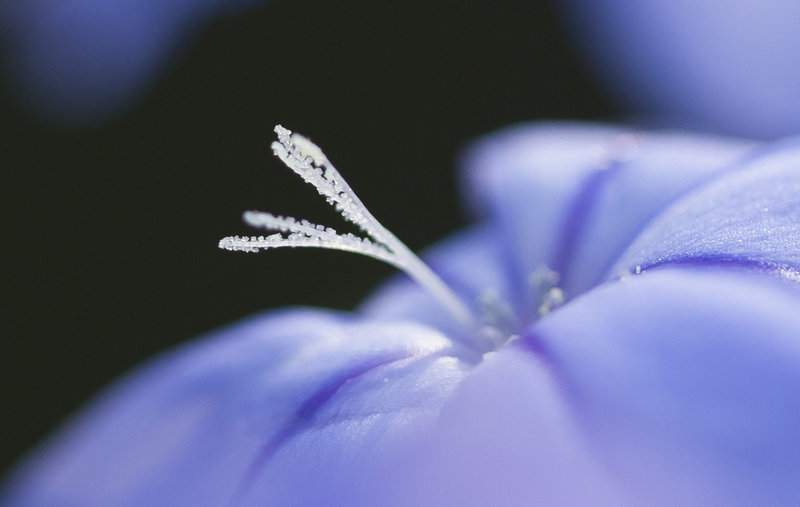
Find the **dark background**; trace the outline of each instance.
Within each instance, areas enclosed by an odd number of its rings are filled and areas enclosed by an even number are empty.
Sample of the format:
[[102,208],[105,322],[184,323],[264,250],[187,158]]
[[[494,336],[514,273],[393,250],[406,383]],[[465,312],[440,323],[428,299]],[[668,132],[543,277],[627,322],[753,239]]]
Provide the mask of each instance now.
[[239,221],[242,210],[257,209],[303,217],[341,228],[342,221],[309,187],[272,157],[268,147],[275,122],[303,133],[320,144],[376,216],[416,251],[466,224],[455,183],[454,160],[466,141],[509,123],[548,118],[607,119],[616,113],[596,88],[566,40],[552,5],[545,1],[468,1],[282,0],[205,25],[139,103],[101,125],[68,128],[52,126],[26,112],[5,87],[6,79],[0,75],[0,196],[2,292],[0,386],[4,408],[0,473],[106,384],[148,357],[211,329],[267,308],[299,304],[351,309],[392,269],[360,256],[329,251],[281,250],[252,255],[217,250],[217,241],[225,235],[253,233]]

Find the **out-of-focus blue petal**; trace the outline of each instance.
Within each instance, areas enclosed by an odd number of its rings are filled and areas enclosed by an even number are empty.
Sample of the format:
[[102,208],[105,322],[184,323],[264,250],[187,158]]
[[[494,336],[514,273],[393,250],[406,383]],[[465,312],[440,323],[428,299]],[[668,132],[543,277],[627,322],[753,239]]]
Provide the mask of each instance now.
[[394,477],[399,479],[401,487],[385,497],[395,499],[390,505],[440,506],[444,505],[501,506],[627,505],[625,492],[610,479],[604,463],[598,461],[561,390],[548,365],[534,355],[518,349],[505,349],[491,355],[459,385],[443,409],[427,440],[410,450],[402,460]]
[[0,38],[6,46],[7,75],[12,85],[29,105],[44,116],[60,122],[72,123],[97,121],[124,107],[148,86],[193,27],[222,8],[232,8],[252,4],[254,0],[27,0],[20,2],[8,2],[0,5]]
[[523,125],[489,136],[468,150],[465,158],[468,200],[493,219],[501,236],[508,278],[516,282],[514,304],[524,322],[533,319],[525,313],[536,309],[538,297],[530,283],[531,275],[543,266],[560,273],[559,285],[570,298],[591,288],[600,280],[646,223],[664,207],[683,192],[723,171],[755,146],[753,142],[668,132],[640,133],[617,127],[570,124],[542,124],[533,126]]
[[429,328],[413,324],[393,325],[330,312],[295,310],[254,318],[157,360],[112,389],[57,437],[20,472],[3,504],[12,505],[229,505],[235,500],[247,505],[352,505],[381,475],[391,456],[425,431],[468,367],[447,338]]
[[587,439],[602,458],[605,466],[636,500],[635,505],[792,505],[800,498],[800,373],[800,293],[794,288],[754,273],[682,267],[649,272],[603,286],[576,299],[540,321],[518,343],[547,362]]
[[788,139],[772,146],[763,153],[749,160],[736,170],[714,180],[683,197],[657,217],[632,244],[611,272],[612,276],[649,269],[667,264],[727,265],[733,267],[747,267],[800,281],[800,139]]
[[734,2],[723,0],[675,0],[666,2],[630,0],[561,0],[567,23],[597,74],[634,113],[649,113],[663,120],[677,122],[684,126],[759,138],[775,138],[800,132],[800,62],[797,49],[800,45],[800,33],[797,29],[797,21],[800,17],[800,3],[793,0],[738,0]]

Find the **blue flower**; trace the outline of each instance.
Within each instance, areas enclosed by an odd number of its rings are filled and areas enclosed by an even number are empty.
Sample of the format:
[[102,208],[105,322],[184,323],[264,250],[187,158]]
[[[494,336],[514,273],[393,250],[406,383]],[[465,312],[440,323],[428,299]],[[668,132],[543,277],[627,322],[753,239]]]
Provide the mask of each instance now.
[[793,139],[769,145],[671,132],[630,132],[624,128],[573,124],[518,126],[479,141],[465,156],[465,192],[478,217],[477,224],[433,249],[425,259],[461,297],[507,332],[507,339],[487,353],[424,291],[403,276],[392,280],[353,314],[311,309],[289,309],[252,317],[153,361],[113,387],[42,448],[12,478],[4,495],[7,505],[784,505],[800,498],[800,263],[800,144]]
[[560,3],[571,31],[597,74],[633,112],[713,131],[765,138],[794,134],[800,131],[800,102],[797,91],[800,87],[800,67],[795,56],[800,45],[800,33],[796,28],[796,20],[800,18],[800,4],[792,0],[778,0],[767,3],[754,0],[730,2],[723,0],[696,2],[689,0],[665,2],[642,2],[635,0],[565,0]]

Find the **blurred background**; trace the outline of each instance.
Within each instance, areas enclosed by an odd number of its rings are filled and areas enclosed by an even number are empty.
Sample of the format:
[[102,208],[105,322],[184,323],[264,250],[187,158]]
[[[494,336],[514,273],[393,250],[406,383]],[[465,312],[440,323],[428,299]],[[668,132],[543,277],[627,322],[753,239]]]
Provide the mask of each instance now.
[[[587,74],[567,40],[554,5],[547,1],[453,1],[295,0],[216,2],[197,0],[196,5],[211,5],[202,14],[181,17],[191,1],[137,3],[161,10],[150,17],[114,6],[137,2],[65,2],[61,13],[46,10],[59,2],[31,2],[27,10],[0,1],[3,68],[0,77],[0,199],[2,227],[2,352],[0,356],[0,388],[4,405],[0,459],[4,471],[109,382],[153,355],[252,313],[288,305],[314,305],[349,310],[393,270],[365,257],[328,251],[278,250],[255,255],[220,251],[216,245],[221,236],[254,233],[240,222],[243,210],[258,209],[309,219],[347,231],[338,215],[269,152],[276,122],[306,135],[322,146],[377,218],[417,251],[469,223],[457,190],[455,168],[459,150],[472,138],[512,123],[540,119],[614,119],[619,113]],[[91,5],[106,5],[101,17],[94,20]],[[75,4],[87,10],[73,19]]]

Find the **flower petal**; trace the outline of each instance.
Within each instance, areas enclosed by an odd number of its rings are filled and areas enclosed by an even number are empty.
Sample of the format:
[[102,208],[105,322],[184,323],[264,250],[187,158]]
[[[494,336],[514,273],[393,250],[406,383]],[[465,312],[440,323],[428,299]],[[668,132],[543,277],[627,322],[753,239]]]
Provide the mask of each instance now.
[[348,503],[365,492],[358,482],[379,472],[391,455],[426,429],[468,366],[443,335],[419,325],[394,325],[355,320],[345,315],[300,309],[255,318],[157,360],[111,390],[39,453],[13,482],[5,500],[12,505],[227,505],[234,501],[257,505]]
[[671,264],[700,264],[704,265],[725,264],[751,267],[796,280],[800,279],[800,188],[800,139],[790,139],[776,144],[735,171],[727,174],[687,195],[667,209],[635,240],[611,271],[611,277]]
[[688,126],[768,139],[796,133],[800,127],[800,102],[796,96],[800,85],[800,74],[795,51],[800,44],[800,34],[794,21],[800,18],[800,4],[792,0],[774,0],[767,3],[754,0],[741,0],[734,3],[724,0],[649,2],[634,0],[563,0],[555,4],[566,11],[573,36],[587,55],[596,73],[633,113]]
[[538,307],[538,296],[529,283],[532,274],[543,266],[558,272],[561,278],[559,285],[571,298],[594,286],[648,221],[681,193],[725,169],[755,146],[753,142],[675,133],[638,133],[619,127],[562,124],[521,125],[488,137],[468,151],[465,160],[469,200],[498,223],[505,239],[502,245],[511,261],[508,278],[517,282],[515,305],[525,321],[531,321],[531,312]]
[[800,496],[800,388],[800,294],[797,289],[756,274],[685,268],[668,268],[636,276],[594,290],[539,321],[519,343],[545,360],[551,367],[586,434],[620,484],[624,484],[641,505],[790,505]]
[[422,444],[410,448],[388,485],[398,484],[397,489],[384,494],[390,505],[438,506],[442,505],[501,506],[562,505],[625,505],[624,497],[595,457],[547,365],[536,356],[520,349],[504,349],[487,357],[457,388],[442,410],[441,415]]

